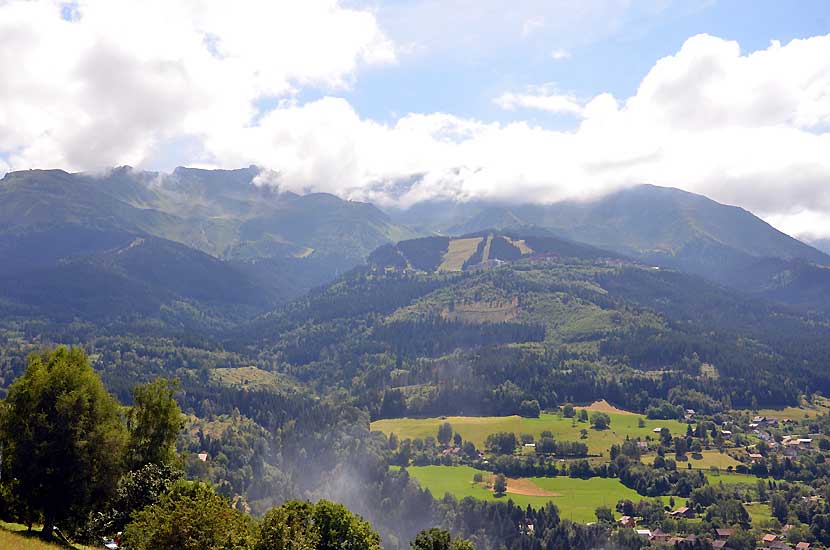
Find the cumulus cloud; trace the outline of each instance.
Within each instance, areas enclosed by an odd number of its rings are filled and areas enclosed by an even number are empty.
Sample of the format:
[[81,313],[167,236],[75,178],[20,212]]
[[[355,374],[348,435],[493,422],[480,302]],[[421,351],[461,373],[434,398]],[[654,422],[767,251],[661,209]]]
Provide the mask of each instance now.
[[[782,212],[794,217],[807,207],[823,214],[830,211],[830,135],[827,131],[830,100],[830,35],[782,44],[774,43],[764,50],[743,54],[736,43],[705,35],[691,37],[676,54],[657,61],[632,97],[619,100],[606,92],[584,102],[565,97],[579,107],[567,107],[581,118],[575,130],[554,131],[520,121],[506,124],[492,123],[440,113],[407,115],[388,125],[360,117],[344,99],[329,98],[275,110],[257,125],[216,139],[210,146],[220,165],[255,162],[279,168],[284,183],[299,190],[318,189],[360,199],[407,204],[431,197],[540,202],[589,197],[639,183],[675,186],[746,207],[772,220]],[[498,99],[513,108],[530,106],[515,93]],[[548,96],[543,93],[523,94],[543,103]],[[409,182],[402,193],[400,181]]]
[[[397,63],[398,50],[382,29],[376,12],[325,0],[286,3],[248,0],[241,3],[83,0],[68,10],[57,1],[0,2],[0,169],[58,166],[78,170],[125,163],[142,166],[181,147],[178,163],[232,167],[254,163],[275,170],[262,183],[277,183],[285,189],[330,191],[350,198],[405,205],[429,198],[486,199],[519,202],[544,202],[593,196],[640,183],[676,186],[747,208],[794,232],[830,232],[830,225],[822,222],[830,207],[830,35],[777,44],[755,52],[742,52],[737,43],[706,35],[690,37],[675,54],[656,61],[632,97],[618,98],[603,92],[592,98],[577,98],[546,86],[504,92],[495,102],[515,112],[516,122],[496,123],[444,113],[409,113],[387,124],[366,118],[338,94],[353,83],[362,67]],[[573,130],[551,130],[522,120],[525,109],[540,109],[576,117]],[[311,86],[329,95],[303,103],[298,92]],[[261,112],[262,103],[277,107]]]
[[394,62],[394,45],[383,35],[372,12],[344,8],[334,0],[306,0],[302,2],[269,2],[265,0],[244,0],[232,3],[189,0],[185,2],[109,0],[82,0],[69,6],[54,0],[27,1],[13,0],[0,5],[0,149],[9,154],[9,164],[16,168],[47,165],[77,168],[119,163],[141,164],[154,154],[160,143],[186,135],[198,136],[246,126],[257,113],[256,100],[291,96],[303,85],[335,90],[349,86],[359,66]]

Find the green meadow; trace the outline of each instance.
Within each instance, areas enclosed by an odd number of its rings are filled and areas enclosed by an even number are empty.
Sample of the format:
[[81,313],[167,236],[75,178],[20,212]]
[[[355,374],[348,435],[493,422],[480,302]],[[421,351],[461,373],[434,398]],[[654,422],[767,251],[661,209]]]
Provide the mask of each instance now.
[[710,485],[717,485],[722,483],[724,485],[735,485],[748,484],[753,486],[757,485],[758,478],[749,474],[743,474],[724,472],[717,473],[709,472],[705,472]]
[[[474,473],[482,473],[486,477],[491,474],[466,466],[423,466],[406,468],[410,475],[437,498],[449,493],[457,498],[471,497],[481,500],[506,502],[511,499],[517,506],[540,508],[550,501],[558,507],[561,517],[584,523],[596,520],[595,511],[598,506],[607,506],[613,510],[617,502],[622,499],[629,499],[636,502],[645,498],[615,479],[607,478],[576,479],[565,477],[541,478],[542,477],[523,478],[523,481],[530,482],[541,490],[556,494],[556,496],[532,496],[512,494],[497,498],[492,491],[480,484],[473,482]],[[661,497],[667,503],[669,497]]]
[[[492,417],[471,417],[467,416],[418,419],[414,418],[386,419],[372,422],[371,429],[387,434],[394,433],[400,438],[423,438],[436,435],[439,425],[446,421],[466,440],[472,441],[478,448],[483,448],[487,435],[498,432],[513,432],[517,434],[531,434],[538,439],[542,431],[550,430],[556,439],[570,441],[583,441],[588,445],[590,454],[602,454],[607,457],[612,444],[621,444],[626,438],[637,439],[656,438],[658,434],[653,433],[654,428],[668,428],[672,434],[685,434],[687,424],[674,420],[648,420],[641,416],[621,411],[608,413],[611,419],[610,429],[600,431],[591,429],[587,422],[580,422],[573,418],[565,418],[559,414],[550,414],[544,413],[538,418],[525,418],[518,416]],[[588,433],[587,438],[582,440],[580,431],[585,428]],[[638,421],[644,419],[644,426],[639,428]]]

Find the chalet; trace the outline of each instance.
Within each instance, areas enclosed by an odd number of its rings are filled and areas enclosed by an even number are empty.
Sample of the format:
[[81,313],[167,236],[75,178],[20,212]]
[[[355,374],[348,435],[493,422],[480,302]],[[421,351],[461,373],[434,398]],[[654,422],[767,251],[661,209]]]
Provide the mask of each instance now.
[[636,534],[639,536],[643,538],[650,539],[652,535],[652,532],[648,529],[635,529]]
[[717,538],[720,540],[725,540],[731,537],[734,533],[734,529],[724,528],[720,528],[715,530]]
[[726,540],[717,540],[712,542],[712,546],[713,550],[725,550],[727,542]]
[[723,436],[727,437],[731,437],[733,434],[733,432],[729,430],[722,430],[721,432]]
[[651,430],[653,431],[651,432],[660,434],[662,430],[662,428],[658,427]]
[[762,537],[761,541],[764,546],[768,548],[774,543],[779,540],[778,536],[774,534],[766,534]]
[[208,454],[206,453],[199,453],[197,456],[199,460],[203,462],[207,462],[208,458]]
[[803,541],[796,544],[796,550],[809,550],[811,545],[809,542],[805,542]]
[[686,506],[682,506],[671,512],[669,515],[676,518],[684,518],[693,519],[695,516],[695,512]]
[[757,428],[774,427],[778,427],[779,423],[777,419],[763,416],[757,416],[752,419],[749,427]]
[[618,524],[622,527],[633,528],[636,526],[636,519],[632,517],[628,516],[623,516],[618,520]]
[[764,458],[762,454],[756,453],[751,453],[747,456],[749,456],[750,460],[754,463],[760,462]]

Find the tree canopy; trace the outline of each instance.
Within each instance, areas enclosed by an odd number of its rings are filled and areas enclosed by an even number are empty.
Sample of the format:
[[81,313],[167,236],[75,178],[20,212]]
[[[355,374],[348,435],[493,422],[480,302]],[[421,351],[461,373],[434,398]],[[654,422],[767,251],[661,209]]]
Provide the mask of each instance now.
[[76,525],[85,519],[92,505],[105,499],[114,489],[121,471],[123,454],[127,436],[117,402],[106,390],[81,349],[61,347],[54,350],[31,355],[25,373],[11,385],[0,415],[0,434],[4,443],[3,470],[6,476],[14,480],[14,490],[26,503],[30,513],[42,515],[44,537],[50,537],[55,523]]

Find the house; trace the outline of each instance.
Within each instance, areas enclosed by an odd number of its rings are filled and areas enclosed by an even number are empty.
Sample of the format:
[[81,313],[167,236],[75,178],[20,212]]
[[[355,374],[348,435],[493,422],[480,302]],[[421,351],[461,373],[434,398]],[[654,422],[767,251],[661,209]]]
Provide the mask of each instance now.
[[748,455],[752,462],[753,463],[757,463],[764,459],[763,455],[756,453],[751,453]]
[[643,441],[637,441],[637,445],[640,451],[648,451],[649,447],[647,442]]
[[691,519],[695,517],[695,512],[686,506],[682,506],[673,511],[669,515],[676,518],[686,518]]
[[715,530],[717,538],[720,540],[725,540],[732,536],[734,532],[734,529],[729,529],[726,528],[722,529],[717,529]]
[[652,534],[652,532],[648,529],[635,529],[636,534],[641,537],[648,539],[650,539]]
[[724,550],[726,546],[727,542],[726,540],[717,540],[712,542],[712,548],[715,550]]
[[731,437],[733,434],[733,432],[729,430],[722,430],[721,432],[723,436],[727,437]]
[[652,430],[653,433],[660,433],[662,430],[662,428],[658,427]]
[[773,534],[766,534],[762,537],[761,541],[764,546],[768,548],[774,543],[779,540],[777,535]]
[[796,544],[796,550],[809,550],[811,545],[809,542],[805,542],[803,541]]
[[199,460],[203,462],[207,462],[208,458],[208,454],[206,453],[199,453],[197,456]]
[[628,516],[623,516],[618,520],[618,524],[622,527],[633,528],[636,526],[636,522],[635,518]]
[[531,519],[526,518],[520,522],[519,527],[520,532],[525,535],[529,536],[533,536],[535,532],[535,527]]

